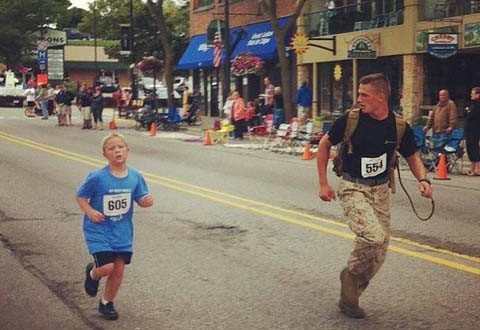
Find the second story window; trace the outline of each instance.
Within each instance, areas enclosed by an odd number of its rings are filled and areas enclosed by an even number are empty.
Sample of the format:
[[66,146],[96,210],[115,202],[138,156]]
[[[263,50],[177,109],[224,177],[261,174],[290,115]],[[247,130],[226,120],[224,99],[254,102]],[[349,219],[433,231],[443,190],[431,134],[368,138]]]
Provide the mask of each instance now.
[[195,3],[195,9],[197,9],[211,6],[212,4],[213,6],[213,0],[196,0]]

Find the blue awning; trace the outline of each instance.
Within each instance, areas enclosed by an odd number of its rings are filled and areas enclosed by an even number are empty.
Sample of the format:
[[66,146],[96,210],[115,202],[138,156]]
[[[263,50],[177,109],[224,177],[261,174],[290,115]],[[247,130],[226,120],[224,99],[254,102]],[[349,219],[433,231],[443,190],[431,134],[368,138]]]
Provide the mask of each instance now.
[[[276,40],[270,21],[263,22],[249,25],[243,28],[246,34],[239,42],[233,51],[231,56],[231,60],[238,55],[244,53],[248,53],[259,57],[264,60],[271,60],[277,58]],[[279,20],[280,26],[284,26],[290,17],[285,17],[280,19]]]
[[188,46],[177,65],[177,70],[204,69],[213,67],[213,48],[207,46],[207,34],[203,34],[192,37]]

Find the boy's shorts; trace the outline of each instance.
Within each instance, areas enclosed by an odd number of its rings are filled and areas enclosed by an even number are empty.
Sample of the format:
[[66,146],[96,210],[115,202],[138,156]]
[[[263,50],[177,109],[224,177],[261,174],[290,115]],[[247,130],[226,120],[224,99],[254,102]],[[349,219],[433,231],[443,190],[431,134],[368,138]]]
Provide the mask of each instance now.
[[120,258],[124,260],[125,264],[130,264],[133,252],[119,252],[105,251],[103,252],[98,252],[93,254],[93,257],[95,262],[95,266],[98,267],[104,266],[104,265],[112,263],[116,260],[114,259]]

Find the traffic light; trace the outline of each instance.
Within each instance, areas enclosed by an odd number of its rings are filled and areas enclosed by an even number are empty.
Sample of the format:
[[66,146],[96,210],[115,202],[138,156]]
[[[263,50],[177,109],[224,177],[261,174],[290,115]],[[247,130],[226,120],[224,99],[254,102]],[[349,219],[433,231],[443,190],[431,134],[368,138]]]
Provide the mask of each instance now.
[[121,42],[120,52],[122,55],[126,55],[130,54],[131,50],[131,28],[130,24],[121,24],[120,29],[120,44]]

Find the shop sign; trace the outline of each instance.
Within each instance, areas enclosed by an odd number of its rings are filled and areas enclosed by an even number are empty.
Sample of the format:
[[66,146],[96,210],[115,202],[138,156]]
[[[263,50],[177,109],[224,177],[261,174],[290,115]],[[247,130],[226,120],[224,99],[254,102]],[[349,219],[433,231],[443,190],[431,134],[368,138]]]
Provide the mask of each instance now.
[[350,45],[347,56],[348,58],[359,59],[373,59],[377,58],[377,53],[373,44],[371,40],[367,38],[362,36],[363,37],[358,37],[353,40]]
[[265,45],[271,42],[271,41],[274,36],[274,32],[272,31],[267,31],[265,32],[253,33],[251,37],[247,42],[247,46],[264,45]]
[[427,49],[430,54],[436,57],[441,59],[448,58],[456,54],[458,50],[458,33],[430,33],[428,36],[428,47]]
[[67,42],[66,33],[67,32],[58,30],[52,29],[45,29],[42,33],[38,31],[33,33],[39,40],[43,40],[47,42],[48,43],[48,47],[61,46],[65,45]]
[[304,33],[300,32],[297,32],[292,38],[290,44],[294,51],[298,54],[303,54],[307,51],[309,47],[308,42],[309,44],[309,40],[308,38]]
[[464,41],[464,45],[465,47],[478,46],[480,45],[480,26],[479,22],[474,24],[469,24],[465,25]]

